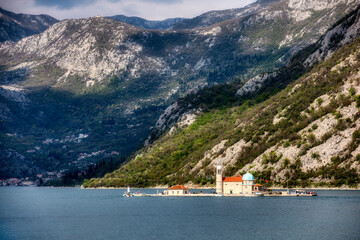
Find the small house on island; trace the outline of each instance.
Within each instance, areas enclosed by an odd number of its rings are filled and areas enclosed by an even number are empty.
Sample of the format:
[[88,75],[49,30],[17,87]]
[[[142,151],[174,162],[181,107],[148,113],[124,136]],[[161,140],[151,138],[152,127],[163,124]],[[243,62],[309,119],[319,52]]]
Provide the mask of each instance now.
[[182,185],[176,185],[174,186],[173,186],[164,191],[164,195],[173,196],[179,196],[183,195],[190,194],[190,190],[184,186]]

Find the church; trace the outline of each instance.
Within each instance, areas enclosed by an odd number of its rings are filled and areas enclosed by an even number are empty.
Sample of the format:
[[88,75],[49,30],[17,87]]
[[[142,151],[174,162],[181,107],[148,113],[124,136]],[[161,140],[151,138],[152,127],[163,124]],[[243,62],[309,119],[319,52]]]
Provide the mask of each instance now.
[[226,196],[233,195],[253,195],[257,192],[263,190],[262,185],[258,184],[254,184],[254,176],[250,173],[246,173],[245,175],[241,176],[242,175],[231,177],[227,177],[223,178],[222,170],[222,166],[217,166],[216,171],[216,193],[222,195]]

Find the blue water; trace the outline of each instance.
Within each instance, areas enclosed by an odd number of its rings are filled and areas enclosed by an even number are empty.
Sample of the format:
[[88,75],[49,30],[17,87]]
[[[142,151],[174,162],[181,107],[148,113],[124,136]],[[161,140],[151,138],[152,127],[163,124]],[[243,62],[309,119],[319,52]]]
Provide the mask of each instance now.
[[[360,239],[360,191],[318,191],[319,197],[260,197],[256,198],[178,197],[140,197],[126,198],[122,197],[124,190],[84,190],[77,188],[40,188],[18,187],[0,187],[0,239],[18,240],[33,239],[47,240],[52,239],[156,239],[230,239],[344,239]],[[153,193],[157,190],[144,190]]]

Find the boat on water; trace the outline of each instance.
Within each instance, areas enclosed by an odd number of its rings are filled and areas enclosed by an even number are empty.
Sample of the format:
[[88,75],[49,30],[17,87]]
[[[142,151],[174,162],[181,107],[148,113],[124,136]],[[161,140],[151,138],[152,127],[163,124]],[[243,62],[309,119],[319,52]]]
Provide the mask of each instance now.
[[131,194],[130,187],[129,185],[127,188],[127,191],[122,195],[125,197],[133,197],[134,195],[132,192]]
[[295,190],[294,194],[297,196],[317,196],[317,192],[313,191],[297,190]]

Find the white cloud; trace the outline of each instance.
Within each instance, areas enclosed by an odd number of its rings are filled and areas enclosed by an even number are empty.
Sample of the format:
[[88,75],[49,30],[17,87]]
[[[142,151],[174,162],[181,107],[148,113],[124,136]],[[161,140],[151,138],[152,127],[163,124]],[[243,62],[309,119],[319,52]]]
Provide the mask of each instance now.
[[1,0],[0,6],[7,10],[18,13],[39,14],[47,14],[59,19],[72,18],[81,18],[94,16],[98,15],[103,16],[110,16],[120,14],[131,16],[136,16],[151,20],[161,20],[166,18],[181,17],[191,18],[211,10],[219,10],[243,7],[255,1],[253,0],[177,0],[99,0],[89,1],[89,4],[76,5],[70,8],[65,8],[59,7],[59,4],[55,5],[48,4],[44,5],[36,5],[35,0]]

